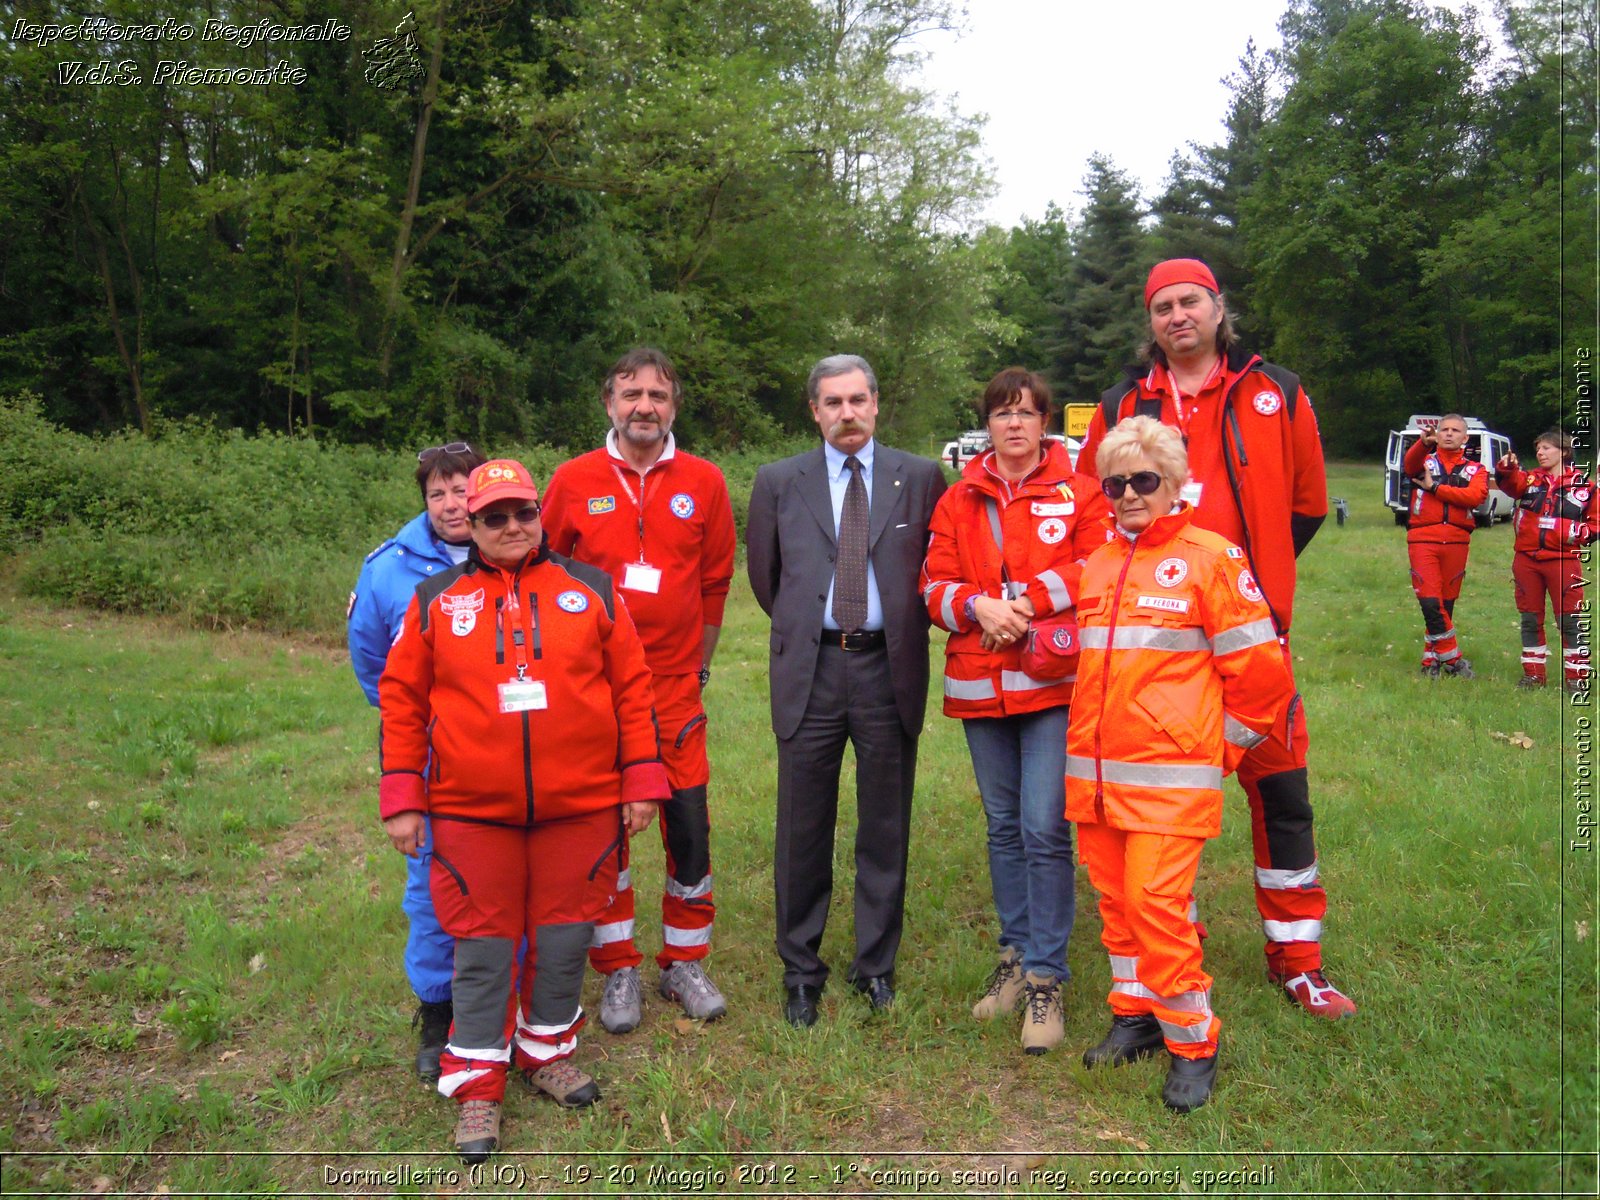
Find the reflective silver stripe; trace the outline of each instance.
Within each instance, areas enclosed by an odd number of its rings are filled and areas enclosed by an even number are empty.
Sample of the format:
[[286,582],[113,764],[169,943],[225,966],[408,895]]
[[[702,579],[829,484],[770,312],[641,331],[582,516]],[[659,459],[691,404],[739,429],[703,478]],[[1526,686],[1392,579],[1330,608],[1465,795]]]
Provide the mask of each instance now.
[[684,899],[703,897],[712,892],[712,877],[709,873],[694,885],[684,885],[669,877],[665,884],[665,891],[667,895]]
[[575,1010],[573,1017],[564,1023],[549,1025],[537,1025],[526,1022],[519,1009],[516,1021],[516,1029],[518,1033],[544,1037],[564,1037],[583,1018],[583,1011],[580,1004]]
[[1199,922],[1199,910],[1197,902],[1191,898],[1188,907],[1187,917],[1191,924]]
[[1265,937],[1271,942],[1320,942],[1321,926],[1320,920],[1308,919],[1293,921],[1281,921],[1263,920],[1263,929]]
[[1266,735],[1254,731],[1225,711],[1224,716],[1224,738],[1231,743],[1249,750],[1267,739]]
[[1460,653],[1459,647],[1446,652],[1439,653],[1437,657],[1440,662],[1448,662],[1460,657]]
[[[1100,776],[1105,782],[1152,788],[1204,788],[1221,790],[1223,776],[1221,767],[1183,764],[1131,763],[1105,759],[1100,761]],[[1096,760],[1091,757],[1068,755],[1066,759],[1066,775],[1071,778],[1094,780]]]
[[[1141,649],[1188,652],[1209,651],[1212,645],[1202,629],[1194,628],[1170,628],[1155,626],[1122,626],[1117,629],[1109,647],[1116,650]],[[1081,645],[1087,649],[1107,649],[1107,627],[1080,628]]]
[[945,675],[943,679],[944,695],[948,698],[960,700],[975,700],[992,699],[996,695],[992,680],[987,678],[974,680],[961,680]]
[[1454,634],[1453,630],[1438,634],[1425,633],[1424,636],[1425,643],[1431,643],[1443,640],[1450,637]]
[[1259,887],[1272,890],[1281,890],[1308,886],[1315,883],[1318,877],[1318,867],[1315,861],[1308,867],[1300,869],[1281,869],[1255,868],[1256,883]]
[[1047,570],[1036,576],[1036,581],[1044,586],[1055,611],[1059,613],[1072,605],[1072,598],[1064,578],[1055,570]]
[[461,1059],[477,1061],[502,1062],[509,1062],[511,1058],[511,1049],[509,1044],[495,1048],[464,1048],[451,1042],[446,1045],[449,1053]]
[[1212,1011],[1209,1001],[1209,994],[1206,990],[1182,992],[1171,997],[1161,996],[1156,997],[1163,1006],[1173,1011],[1197,1013],[1210,1016]]
[[534,1060],[547,1063],[572,1054],[578,1045],[576,1035],[555,1044],[534,1040],[518,1036],[516,1042],[518,1049]]
[[631,866],[622,869],[619,873],[617,881],[616,889],[619,893],[627,891],[631,889]]
[[663,940],[665,945],[683,947],[709,945],[713,927],[709,925],[699,929],[686,929],[669,925],[663,925]]
[[958,587],[956,583],[945,585],[941,606],[942,625],[953,631],[957,628],[957,622],[954,604],[954,600]]
[[487,1068],[476,1068],[443,1074],[439,1080],[437,1086],[441,1094],[450,1098],[463,1085],[490,1072]]
[[1177,1043],[1203,1044],[1209,1040],[1210,1019],[1203,1020],[1193,1025],[1180,1025],[1157,1018],[1166,1040]]
[[1126,980],[1137,979],[1138,957],[1109,954],[1111,974],[1114,978]]
[[1157,994],[1138,982],[1119,980],[1114,980],[1110,989],[1112,993],[1123,994],[1138,998],[1156,1000],[1160,998]]
[[1019,692],[1050,687],[1063,682],[1062,680],[1043,680],[1037,679],[1021,671],[1003,670],[1001,674],[1001,687],[1006,692]]
[[590,944],[593,949],[612,943],[631,940],[634,932],[634,920],[628,920],[595,926]]
[[1219,656],[1228,654],[1263,644],[1277,642],[1278,635],[1270,619],[1262,619],[1218,632],[1212,640],[1214,653]]
[[1006,581],[1003,585],[1003,589],[1006,599],[1013,600],[1018,598],[1025,594],[1027,585],[1022,581]]

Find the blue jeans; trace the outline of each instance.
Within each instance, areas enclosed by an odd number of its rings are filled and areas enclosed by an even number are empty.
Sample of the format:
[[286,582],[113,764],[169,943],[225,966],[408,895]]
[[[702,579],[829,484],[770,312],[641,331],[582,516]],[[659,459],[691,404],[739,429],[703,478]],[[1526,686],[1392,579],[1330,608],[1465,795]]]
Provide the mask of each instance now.
[[421,1001],[431,1003],[451,1001],[455,940],[443,931],[435,911],[430,888],[430,878],[433,849],[431,822],[425,818],[422,843],[416,858],[407,858],[407,879],[402,905],[410,923],[404,961],[407,975],[413,990]]
[[1073,830],[1064,815],[1064,766],[1069,707],[1060,706],[1039,712],[1006,717],[964,719],[963,725],[987,819],[990,872],[1002,946],[1016,947],[1027,971],[1067,983],[1066,947],[1075,919]]

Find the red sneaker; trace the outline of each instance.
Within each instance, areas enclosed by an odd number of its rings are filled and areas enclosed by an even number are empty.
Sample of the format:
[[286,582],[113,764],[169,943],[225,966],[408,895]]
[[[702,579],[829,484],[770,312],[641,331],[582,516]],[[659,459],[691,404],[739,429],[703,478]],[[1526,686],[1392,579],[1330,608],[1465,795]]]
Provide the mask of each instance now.
[[1313,969],[1293,976],[1269,970],[1269,979],[1283,988],[1289,999],[1314,1016],[1332,1020],[1355,1014],[1358,1008],[1352,1001],[1328,981],[1320,969]]

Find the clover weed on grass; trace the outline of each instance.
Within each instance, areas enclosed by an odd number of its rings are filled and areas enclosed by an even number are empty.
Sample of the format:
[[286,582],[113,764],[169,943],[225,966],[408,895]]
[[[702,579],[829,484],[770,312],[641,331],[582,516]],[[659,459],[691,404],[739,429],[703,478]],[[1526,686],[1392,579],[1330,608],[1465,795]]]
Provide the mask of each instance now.
[[[1329,972],[1361,1005],[1357,1018],[1330,1026],[1302,1016],[1264,981],[1244,799],[1231,792],[1223,836],[1205,852],[1199,886],[1216,1007],[1225,1024],[1217,1100],[1185,1120],[1160,1107],[1160,1062],[1090,1074],[1077,1055],[1104,1033],[1108,977],[1092,890],[1081,870],[1062,1050],[1025,1058],[1014,1020],[979,1026],[968,1013],[996,956],[982,817],[961,732],[932,699],[922,746],[898,1005],[878,1018],[848,988],[853,772],[847,763],[826,958],[837,970],[815,1030],[793,1031],[779,1020],[780,969],[772,949],[773,750],[768,722],[765,621],[738,578],[709,691],[717,923],[710,970],[730,1000],[730,1016],[709,1027],[685,1021],[654,994],[655,966],[645,963],[646,1022],[625,1038],[587,1027],[578,1058],[606,1093],[596,1109],[568,1114],[512,1083],[503,1130],[504,1161],[524,1168],[523,1191],[655,1195],[697,1190],[910,1194],[912,1171],[940,1171],[939,1191],[1236,1194],[1546,1193],[1595,1189],[1595,855],[1579,850],[1570,783],[1576,719],[1558,692],[1521,693],[1506,527],[1478,533],[1457,620],[1478,679],[1427,681],[1416,674],[1421,622],[1407,582],[1403,535],[1381,505],[1376,469],[1335,467],[1330,490],[1351,500],[1351,521],[1326,527],[1303,558],[1293,651],[1309,715]],[[400,971],[402,869],[374,818],[374,723],[338,647],[243,633],[199,634],[162,621],[67,609],[0,595],[0,737],[12,751],[0,787],[0,1032],[8,1049],[0,1124],[6,1191],[86,1190],[102,1175],[114,1191],[348,1192],[337,1171],[448,1166],[452,1108],[413,1079],[412,999]],[[641,950],[658,949],[662,851],[654,831],[634,847]],[[1258,1186],[1222,1183],[1195,1173],[1253,1169]],[[428,1194],[438,1186],[400,1183],[395,1194]]]

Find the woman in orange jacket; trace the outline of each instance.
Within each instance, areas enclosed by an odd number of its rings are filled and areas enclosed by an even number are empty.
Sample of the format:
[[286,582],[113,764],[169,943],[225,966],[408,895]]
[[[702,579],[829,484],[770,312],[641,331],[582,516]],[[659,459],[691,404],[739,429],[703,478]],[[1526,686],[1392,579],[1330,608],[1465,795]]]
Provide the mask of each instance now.
[[1294,692],[1270,612],[1240,550],[1220,536],[1191,524],[1192,507],[1176,500],[1189,472],[1179,432],[1146,416],[1124,419],[1100,444],[1096,465],[1113,512],[1113,540],[1091,554],[1084,567],[1077,606],[1082,653],[1067,740],[1066,814],[1078,827],[1081,851],[1100,900],[1104,944],[1111,959],[1113,1024],[1106,1038],[1083,1055],[1086,1066],[1121,1065],[1166,1049],[1170,1060],[1162,1095],[1169,1108],[1185,1113],[1207,1102],[1215,1082],[1220,1022],[1212,1012],[1199,939],[1187,911],[1204,841],[1220,833],[1223,777],[1287,715]]
[[[454,1017],[437,1088],[459,1104],[456,1147],[467,1162],[481,1162],[497,1148],[507,1066],[514,1060],[528,1084],[569,1108],[592,1104],[600,1095],[594,1081],[570,1063],[584,1019],[579,997],[593,926],[614,898],[624,837],[646,828],[670,789],[659,752],[650,676],[638,636],[604,571],[550,552],[542,534],[537,489],[522,463],[495,459],[470,472],[467,496],[474,545],[465,563],[419,584],[380,680],[380,816],[396,850],[414,856],[428,813],[434,837],[431,891],[443,929],[456,939],[452,985]],[[509,1014],[515,949],[526,936],[520,1002]]]
[[1073,838],[1063,811],[1062,776],[1071,679],[1039,679],[1026,674],[1021,661],[1030,621],[1071,609],[1083,558],[1105,538],[1097,522],[1084,520],[1085,500],[1099,500],[1093,482],[1078,478],[1063,445],[1043,438],[1051,410],[1049,387],[1038,376],[1019,367],[1002,371],[989,382],[979,405],[993,448],[973,459],[934,510],[921,586],[932,623],[949,631],[944,678],[944,713],[962,720],[986,817],[992,890],[1000,927],[1001,958],[972,1014],[981,1021],[1009,1015],[1024,1004],[1021,1040],[1026,1053],[1039,1054],[1060,1043],[1064,1035],[1060,990],[1069,978],[1065,952],[1075,916]]

